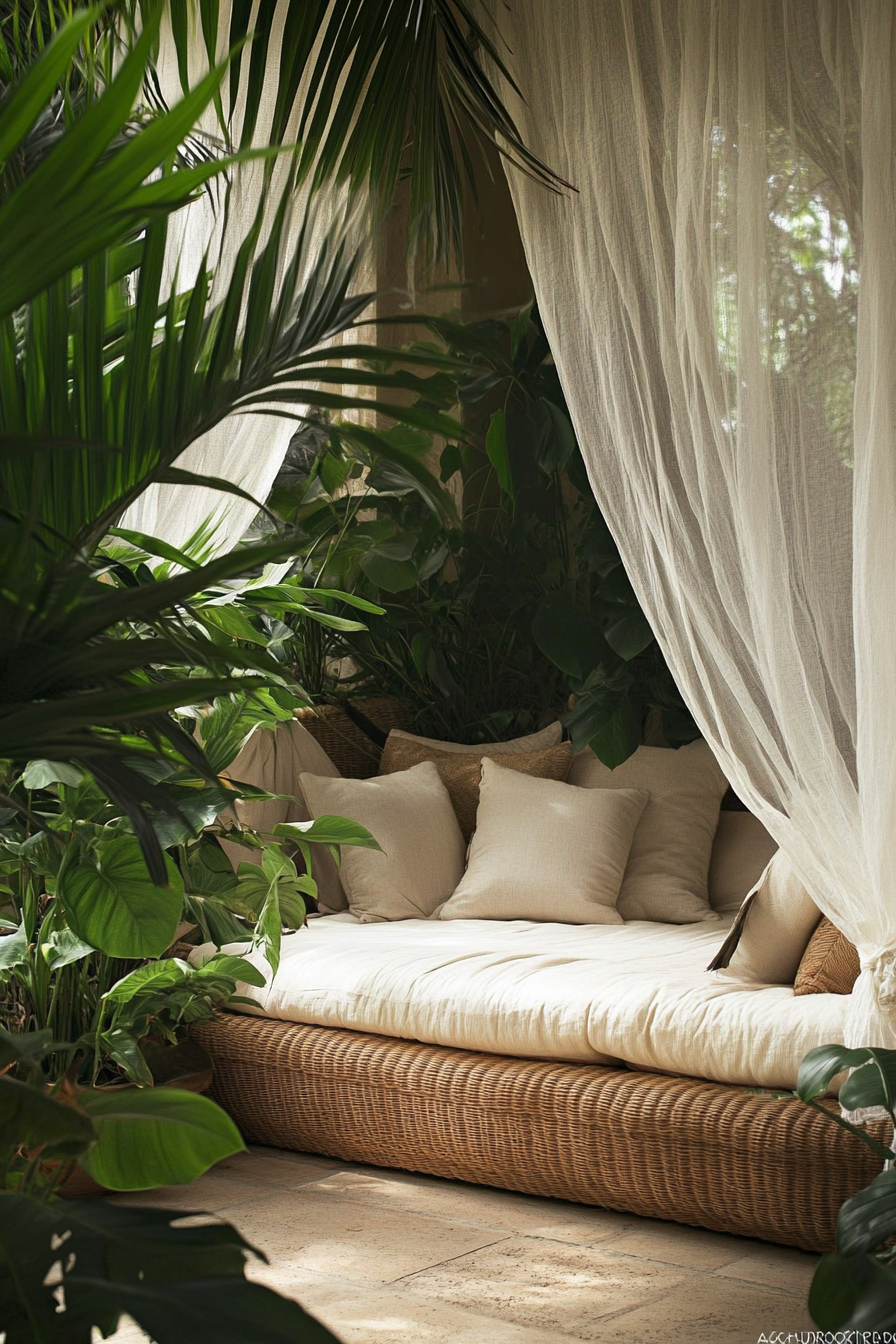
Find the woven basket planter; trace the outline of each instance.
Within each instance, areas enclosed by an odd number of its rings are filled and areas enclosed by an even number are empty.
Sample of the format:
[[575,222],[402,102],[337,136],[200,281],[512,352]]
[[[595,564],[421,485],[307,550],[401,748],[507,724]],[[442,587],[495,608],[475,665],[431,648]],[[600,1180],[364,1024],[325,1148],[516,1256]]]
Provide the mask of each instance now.
[[336,1029],[224,1014],[194,1030],[216,1063],[212,1095],[226,1108],[249,1141],[584,1203],[820,1251],[831,1249],[839,1205],[878,1174],[880,1163],[862,1143],[795,1099],[765,1100],[738,1087],[618,1069],[507,1058]]
[[[298,710],[295,717],[313,735],[345,778],[370,778],[378,772],[381,750],[340,705],[322,705]],[[407,728],[410,722],[410,712],[400,701],[387,697],[362,698],[352,702],[361,715],[385,735],[393,728]]]

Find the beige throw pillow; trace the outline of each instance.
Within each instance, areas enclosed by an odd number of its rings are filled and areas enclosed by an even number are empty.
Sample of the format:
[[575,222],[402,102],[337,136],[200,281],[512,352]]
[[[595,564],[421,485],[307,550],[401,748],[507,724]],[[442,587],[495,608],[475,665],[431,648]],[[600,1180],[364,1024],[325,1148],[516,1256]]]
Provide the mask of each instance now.
[[736,913],[749,893],[758,882],[778,846],[759,819],[747,811],[721,811],[713,844],[708,880],[709,898],[712,908],[722,915]]
[[425,760],[431,760],[436,766],[451,799],[465,841],[469,842],[476,827],[480,785],[481,761],[486,757],[500,761],[510,769],[533,776],[561,781],[565,780],[570,765],[570,746],[566,742],[529,751],[503,752],[503,744],[474,748],[464,753],[442,751],[391,733],[383,753],[380,768],[381,775],[407,769]]
[[779,850],[772,858],[755,890],[748,896],[729,934],[709,969],[740,983],[792,985],[809,942],[822,914],[794,870],[786,854]]
[[559,743],[562,738],[562,727],[559,720],[534,733],[505,742],[492,744],[467,744],[448,742],[417,736],[400,729],[392,729],[388,738],[401,739],[440,751],[481,757],[486,750],[490,755],[533,751]]
[[622,920],[615,907],[633,835],[648,798],[644,791],[579,789],[563,783],[525,776],[487,757],[482,762],[479,816],[471,845],[467,869],[456,891],[441,911],[441,919],[521,919],[582,924],[620,924]]
[[[305,771],[320,776],[339,778],[341,773],[313,736],[297,721],[279,724],[275,732],[258,728],[252,734],[225,774],[231,778],[275,793],[292,795],[301,801],[294,803],[281,799],[235,804],[234,811],[241,824],[271,836],[277,823],[310,820],[310,814],[302,799],[299,778]],[[318,905],[323,913],[333,913],[348,908],[336,865],[327,850],[314,846],[312,850],[312,874],[318,886]],[[242,862],[261,863],[261,851],[223,840],[222,845],[235,870]]]
[[337,815],[348,817],[366,827],[380,844],[382,852],[347,846],[341,846],[341,881],[351,910],[363,923],[430,917],[454,890],[463,873],[465,846],[450,799],[434,764],[425,762],[403,772],[367,780],[323,778],[308,774],[301,775],[301,788],[312,816]]
[[589,748],[573,757],[568,777],[569,784],[595,789],[641,789],[650,795],[634,839],[617,906],[623,920],[644,920],[680,924],[718,918],[709,905],[707,880],[713,840],[719,821],[719,806],[728,784],[708,745],[700,740],[675,750],[642,745],[627,761],[612,771],[601,763]]

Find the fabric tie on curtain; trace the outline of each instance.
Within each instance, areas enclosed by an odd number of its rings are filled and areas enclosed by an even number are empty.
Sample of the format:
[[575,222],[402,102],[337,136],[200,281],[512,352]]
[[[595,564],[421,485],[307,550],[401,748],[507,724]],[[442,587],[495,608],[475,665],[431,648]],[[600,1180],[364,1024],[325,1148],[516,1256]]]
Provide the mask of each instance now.
[[896,193],[894,189],[894,5],[891,0],[512,0],[493,9],[522,98],[507,97],[529,146],[579,191],[555,196],[513,171],[509,176],[537,298],[599,502],[683,695],[739,795],[768,826],[822,910],[857,944],[863,969],[852,998],[848,1043],[896,1046],[896,382]]

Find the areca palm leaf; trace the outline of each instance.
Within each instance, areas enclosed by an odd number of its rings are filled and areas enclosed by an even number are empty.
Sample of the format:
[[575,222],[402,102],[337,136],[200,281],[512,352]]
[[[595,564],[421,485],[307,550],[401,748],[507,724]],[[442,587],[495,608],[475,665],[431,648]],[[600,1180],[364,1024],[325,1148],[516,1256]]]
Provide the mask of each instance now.
[[[92,548],[121,513],[152,481],[187,481],[175,462],[188,446],[232,413],[260,408],[301,420],[311,406],[338,413],[365,407],[438,433],[458,434],[458,424],[434,405],[400,404],[400,396],[432,389],[423,374],[455,363],[432,352],[408,356],[374,348],[327,344],[354,326],[371,296],[349,293],[359,265],[346,219],[337,219],[319,244],[312,236],[313,212],[290,237],[292,195],[286,190],[263,247],[258,244],[265,203],[238,252],[224,297],[213,298],[210,265],[206,261],[188,292],[165,291],[166,219],[153,221],[140,241],[96,255],[78,272],[60,279],[0,329],[0,434],[12,449],[0,462],[7,508],[18,518],[52,519],[55,529],[71,542]],[[378,360],[377,368],[345,367],[360,357]],[[450,380],[441,389],[445,405],[453,397]],[[388,371],[384,365],[400,358],[402,368]]]
[[[49,151],[39,156],[35,167],[23,176],[20,170],[30,134],[57,102],[97,18],[96,8],[80,9],[57,32],[31,67],[0,91],[0,231],[5,243],[0,253],[0,315],[8,315],[75,266],[143,226],[148,220],[166,215],[193,200],[204,183],[227,170],[235,159],[217,158],[148,180],[173,158],[205,108],[216,98],[230,62],[220,63],[170,111],[165,110],[124,136],[149,68],[161,13],[148,10],[144,31],[104,89],[83,108],[81,114],[56,125]],[[5,46],[7,71],[14,77],[18,71]]]
[[193,604],[208,600],[239,573],[282,557],[291,544],[287,537],[232,553],[159,582],[145,578],[132,586],[116,587],[81,556],[52,561],[35,570],[21,541],[21,524],[0,526],[0,561],[4,574],[0,602],[0,759],[22,762],[34,758],[77,762],[91,771],[109,795],[126,810],[155,877],[164,877],[162,854],[146,812],[174,811],[169,796],[155,784],[149,762],[161,749],[187,763],[201,780],[215,775],[198,746],[170,714],[172,710],[208,702],[218,696],[284,682],[281,668],[262,648],[242,648],[233,640],[218,642],[207,633]]
[[[356,189],[371,188],[389,203],[401,175],[410,176],[410,244],[425,242],[436,255],[460,247],[462,188],[473,181],[472,148],[479,138],[496,138],[502,154],[552,190],[567,185],[527,147],[481,61],[482,56],[512,85],[484,0],[303,0],[288,7],[279,44],[277,95],[270,136],[272,144],[286,137],[296,100],[304,98],[297,138],[300,143],[299,174],[319,183],[336,178]],[[274,33],[281,20],[278,6],[231,0],[229,30],[231,45],[254,33],[254,38],[230,71],[230,124],[243,146],[253,143]],[[218,0],[201,0],[201,27],[211,62],[214,58],[220,19]],[[184,73],[191,40],[187,5],[172,6],[172,23]]]

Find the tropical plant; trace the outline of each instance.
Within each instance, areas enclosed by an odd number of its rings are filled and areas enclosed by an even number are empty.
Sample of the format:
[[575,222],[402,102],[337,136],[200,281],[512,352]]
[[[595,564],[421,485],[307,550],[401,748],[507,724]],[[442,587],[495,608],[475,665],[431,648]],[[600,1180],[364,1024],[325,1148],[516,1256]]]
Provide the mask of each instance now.
[[[870,1185],[846,1201],[838,1214],[835,1253],[822,1256],[809,1292],[809,1308],[814,1322],[825,1332],[891,1331],[896,1324],[896,1151],[859,1125],[852,1122],[843,1112],[871,1111],[887,1118],[896,1132],[896,1050],[825,1045],[809,1052],[801,1062],[795,1096],[869,1147],[883,1163],[883,1169]],[[846,1071],[850,1071],[839,1092],[840,1111],[820,1104],[835,1078]]]
[[[72,817],[70,863],[92,883],[109,851],[90,867],[90,845],[140,844],[170,929],[177,886],[160,833],[163,821],[196,827],[182,799],[168,797],[192,771],[197,790],[217,787],[215,768],[170,711],[230,694],[246,670],[279,684],[257,647],[189,614],[189,601],[208,588],[291,552],[288,537],[155,581],[117,584],[112,561],[103,575],[93,552],[127,505],[152,481],[195,482],[174,460],[194,439],[232,412],[262,403],[293,415],[296,402],[340,411],[362,403],[329,340],[356,321],[362,301],[346,298],[355,263],[342,221],[299,286],[307,228],[295,244],[286,238],[289,193],[274,202],[268,174],[259,213],[221,297],[209,295],[210,260],[184,294],[162,284],[167,216],[231,166],[232,157],[191,163],[183,148],[201,113],[213,103],[228,128],[242,80],[239,65],[219,64],[170,111],[156,102],[152,118],[135,111],[157,42],[159,3],[109,5],[106,33],[124,33],[121,62],[98,73],[88,57],[99,12],[51,0],[4,7],[0,133],[0,437],[3,661],[0,670],[0,756],[8,761],[6,802],[30,829],[21,844],[48,847],[74,778],[36,784],[40,810],[21,805],[24,769],[35,758],[84,771],[100,786],[122,832],[99,838],[111,816]],[[240,1143],[226,1117],[207,1099],[156,1086],[80,1090],[53,1063],[67,1050],[76,1066],[81,1039],[54,1042],[46,1032],[3,1038],[0,1084],[0,1301],[7,1342],[89,1339],[94,1325],[108,1335],[126,1311],[157,1340],[330,1340],[299,1307],[243,1279],[246,1244],[227,1226],[173,1228],[171,1213],[61,1203],[55,1198],[64,1163],[76,1157],[105,1183],[122,1189],[189,1179]],[[490,46],[481,24],[470,15],[471,42],[458,24],[469,11],[438,0],[289,7],[271,142],[279,150],[300,82],[309,73],[317,96],[306,114],[289,185],[336,176],[388,196],[401,171],[407,126],[412,125],[415,219],[434,218],[438,243],[457,235],[458,186],[467,154],[456,134],[470,123],[498,131],[531,171],[550,177],[525,149],[475,56],[475,42]],[[205,976],[174,958],[108,991],[90,952],[100,1036],[128,1029],[134,1040],[150,1019],[175,1033],[185,1012],[208,1007],[244,967],[217,961]],[[261,869],[235,878],[254,893],[255,932],[270,945],[282,924],[281,898],[300,876],[287,855],[267,850]],[[68,928],[72,885],[47,861],[57,892],[36,892],[28,951],[49,963]],[[258,36],[240,59],[249,61],[241,156],[271,151],[250,149],[273,13],[261,5]],[[390,406],[388,391],[421,393],[413,359],[402,356],[403,369],[362,378],[378,389],[377,412]],[[450,421],[395,399],[395,419],[452,434]],[[184,74],[188,68],[191,6],[174,5],[170,11]],[[202,32],[211,50],[217,41],[218,5],[202,3]],[[232,5],[231,32],[239,40],[249,24],[250,6]],[[309,842],[343,843],[293,829],[289,837],[307,860]],[[385,354],[353,348],[352,357],[385,361]],[[139,39],[114,24],[130,18]],[[38,24],[20,41],[24,21]]]
[[[451,378],[464,407],[467,438],[449,441],[439,455],[442,492],[424,491],[417,481],[338,424],[301,474],[289,468],[277,479],[268,506],[300,530],[306,556],[305,579],[365,593],[381,602],[386,613],[368,618],[367,629],[333,637],[321,652],[332,662],[340,653],[350,655],[356,669],[348,681],[320,680],[320,690],[335,696],[355,688],[398,696],[412,707],[419,731],[444,738],[482,742],[533,729],[544,713],[564,713],[571,693],[575,702],[564,718],[576,750],[588,744],[611,767],[625,759],[646,737],[676,745],[697,735],[623,569],[617,549],[594,499],[538,314],[526,309],[516,319],[462,324],[442,318],[429,322],[456,364]],[[433,436],[399,427],[388,434],[423,466],[435,453]],[[344,480],[364,467],[364,490],[343,491]],[[452,481],[462,496],[462,524],[453,512]]]
[[[0,830],[0,867],[5,888],[8,933],[0,939],[0,1012],[16,1030],[49,1030],[66,1048],[44,1057],[52,1078],[64,1072],[71,1082],[127,1080],[152,1086],[180,1067],[187,1027],[233,998],[237,980],[263,987],[267,977],[235,957],[214,957],[198,969],[166,953],[178,939],[258,947],[276,973],[283,929],[300,929],[305,922],[306,900],[317,893],[310,871],[310,845],[323,844],[338,857],[338,844],[376,846],[370,834],[352,822],[337,817],[281,828],[281,844],[218,818],[217,813],[248,792],[237,783],[228,790],[210,785],[171,762],[160,761],[156,782],[173,798],[183,793],[174,816],[158,812],[151,821],[166,849],[167,886],[157,887],[150,878],[128,821],[92,779],[69,764],[30,762],[11,794],[23,795],[19,814],[9,809]],[[208,736],[212,755],[220,754],[222,737],[240,746],[248,723],[259,717],[231,698],[207,716],[211,723],[224,718],[222,731]],[[235,873],[217,840],[225,835],[260,853],[261,864],[243,863]],[[304,857],[304,873],[280,845],[285,843]]]
[[89,1344],[95,1327],[107,1338],[127,1315],[160,1344],[179,1344],[185,1337],[209,1344],[241,1344],[249,1338],[262,1344],[323,1344],[335,1337],[293,1302],[244,1279],[246,1258],[259,1255],[232,1227],[217,1220],[172,1227],[184,1212],[120,1207],[103,1200],[61,1201],[56,1193],[76,1160],[100,1182],[112,1188],[135,1189],[191,1180],[220,1159],[242,1149],[243,1143],[230,1118],[208,1099],[176,1088],[75,1089],[66,1079],[48,1087],[41,1061],[59,1048],[50,1031],[13,1035],[0,1028],[0,1316],[6,1344]]

